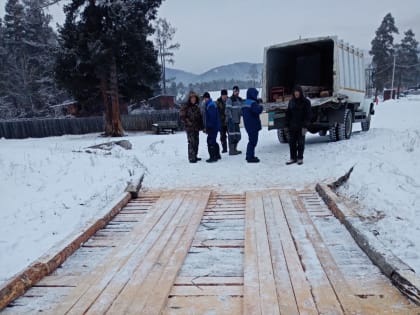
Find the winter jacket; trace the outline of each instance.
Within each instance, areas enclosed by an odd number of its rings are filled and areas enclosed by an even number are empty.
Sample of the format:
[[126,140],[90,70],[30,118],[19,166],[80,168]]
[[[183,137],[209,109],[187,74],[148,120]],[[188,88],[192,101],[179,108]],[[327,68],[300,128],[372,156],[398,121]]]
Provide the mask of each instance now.
[[225,103],[221,97],[216,102],[218,108],[220,119],[221,125],[222,127],[226,127],[227,126],[226,113],[226,105],[227,107],[226,101]]
[[232,97],[228,98],[227,102],[226,103],[226,118],[228,122],[230,118],[234,124],[239,124],[240,122],[242,110],[242,105],[243,101],[240,97],[236,97],[232,95]]
[[258,92],[255,88],[250,88],[247,92],[247,98],[242,106],[242,112],[245,128],[248,133],[255,133],[262,129],[260,115],[263,111],[263,107],[257,102]]
[[180,112],[180,118],[181,120],[184,124],[185,129],[187,132],[191,132],[203,130],[203,121],[201,112],[199,107],[198,104],[193,104],[189,101],[181,107]]
[[216,133],[221,130],[221,124],[218,109],[216,104],[210,99],[205,106],[206,106],[205,119],[206,124],[205,127],[207,131],[212,133],[216,132]]
[[289,102],[288,107],[286,113],[286,125],[289,129],[294,130],[298,130],[304,128],[308,128],[309,124],[310,124],[312,112],[311,108],[311,104],[309,100],[303,95],[303,92],[300,88],[300,98],[296,99],[294,96]]

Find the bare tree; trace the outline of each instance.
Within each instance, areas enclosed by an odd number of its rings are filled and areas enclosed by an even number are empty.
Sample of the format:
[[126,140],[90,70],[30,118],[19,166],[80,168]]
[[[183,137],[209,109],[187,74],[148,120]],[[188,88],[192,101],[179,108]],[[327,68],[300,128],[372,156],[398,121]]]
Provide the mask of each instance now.
[[166,63],[174,64],[174,51],[180,48],[180,43],[172,43],[176,30],[166,19],[162,19],[157,20],[155,27],[156,31],[156,36],[155,43],[158,50],[160,61],[161,67],[162,89],[164,94],[166,94]]

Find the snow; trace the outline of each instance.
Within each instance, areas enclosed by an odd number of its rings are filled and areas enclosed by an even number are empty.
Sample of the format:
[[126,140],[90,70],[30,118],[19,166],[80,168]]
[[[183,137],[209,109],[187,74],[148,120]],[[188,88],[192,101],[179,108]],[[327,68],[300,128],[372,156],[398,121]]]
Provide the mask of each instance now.
[[[234,193],[266,188],[302,188],[320,181],[333,179],[343,175],[354,164],[355,169],[347,185],[339,191],[343,194],[355,198],[363,205],[362,216],[371,221],[369,228],[401,258],[420,273],[420,206],[419,202],[420,192],[420,99],[419,96],[380,103],[372,120],[372,129],[367,133],[358,131],[360,126],[356,126],[351,140],[331,143],[326,136],[308,135],[304,166],[284,165],[289,156],[287,145],[278,143],[276,132],[263,129],[260,133],[256,154],[262,161],[258,164],[246,164],[244,154],[237,156],[222,155],[222,160],[208,165],[204,160],[196,164],[188,164],[186,135],[182,132],[172,135],[155,135],[148,133],[129,133],[125,139],[133,143],[133,150],[113,149],[110,155],[75,152],[92,145],[107,141],[96,134],[81,136],[68,136],[40,139],[12,140],[0,139],[0,193],[2,202],[0,240],[0,283],[21,270],[71,233],[80,229],[93,218],[98,218],[112,199],[122,192],[133,171],[135,177],[145,171],[144,190],[150,190],[182,188],[186,189],[208,187],[221,192]],[[204,159],[208,157],[205,134],[201,134],[199,154]],[[247,140],[246,132],[242,129],[242,139],[238,148],[245,152]]]

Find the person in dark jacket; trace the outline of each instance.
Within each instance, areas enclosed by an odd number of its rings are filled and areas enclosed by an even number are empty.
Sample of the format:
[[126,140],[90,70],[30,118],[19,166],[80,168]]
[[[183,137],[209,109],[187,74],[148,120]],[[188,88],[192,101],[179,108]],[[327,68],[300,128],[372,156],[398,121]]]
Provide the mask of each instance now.
[[199,144],[199,131],[203,129],[203,120],[199,106],[198,107],[199,100],[198,96],[192,91],[189,93],[189,97],[187,103],[182,106],[180,110],[180,118],[184,125],[185,130],[187,134],[188,144],[188,156],[190,163],[195,163],[202,159],[197,157]]
[[220,118],[217,106],[212,100],[209,93],[205,92],[203,96],[203,103],[205,110],[205,130],[207,134],[207,140],[208,150],[210,157],[206,162],[210,163],[215,162],[221,159],[220,152],[220,148],[217,142],[217,135],[221,128]]
[[248,134],[249,140],[247,147],[246,157],[247,163],[257,163],[260,161],[255,155],[255,148],[257,144],[258,140],[258,134],[261,129],[261,124],[260,115],[263,111],[263,107],[258,103],[258,91],[254,88],[249,88],[247,91],[247,98],[242,106],[242,114],[245,128]]
[[289,134],[290,160],[285,163],[289,165],[297,162],[299,165],[303,164],[303,157],[305,145],[305,136],[311,120],[311,102],[304,96],[302,88],[300,86],[296,86],[293,90],[292,98],[289,102],[287,111],[286,112],[286,124]]
[[229,155],[237,155],[243,153],[237,149],[238,144],[241,139],[240,123],[241,117],[243,99],[239,95],[240,90],[238,86],[233,86],[233,93],[231,97],[227,99],[226,106],[226,115],[229,145]]
[[216,103],[218,108],[221,124],[220,136],[220,140],[222,145],[222,153],[226,153],[227,151],[227,131],[226,110],[226,102],[228,98],[228,94],[227,90],[223,89],[222,91],[221,89],[221,95],[219,99],[218,99]]

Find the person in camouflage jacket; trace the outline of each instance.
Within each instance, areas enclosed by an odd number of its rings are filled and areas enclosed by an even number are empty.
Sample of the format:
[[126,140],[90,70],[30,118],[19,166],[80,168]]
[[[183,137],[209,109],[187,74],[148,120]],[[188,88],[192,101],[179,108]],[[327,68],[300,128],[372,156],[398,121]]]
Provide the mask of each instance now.
[[182,106],[180,110],[180,118],[184,125],[185,130],[187,134],[188,144],[188,156],[190,163],[195,163],[202,159],[197,157],[199,144],[199,132],[204,129],[202,116],[199,105],[199,99],[197,95],[192,91],[189,93],[189,97],[187,103]]

